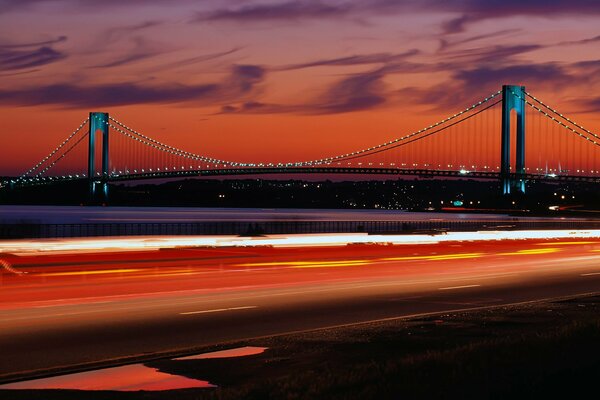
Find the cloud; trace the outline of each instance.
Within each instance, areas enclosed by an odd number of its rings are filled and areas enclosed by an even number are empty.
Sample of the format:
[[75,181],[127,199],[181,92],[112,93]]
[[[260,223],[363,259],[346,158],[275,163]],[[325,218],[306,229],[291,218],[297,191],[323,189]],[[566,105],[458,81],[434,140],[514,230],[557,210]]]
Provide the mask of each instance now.
[[600,42],[600,35],[597,35],[597,36],[589,38],[579,40],[571,41],[567,41],[561,42],[557,45],[579,45],[584,44],[595,43]]
[[160,0],[0,0],[0,14],[16,10],[26,10],[40,3],[54,3],[66,5],[71,9],[86,10],[104,8],[157,6],[172,7],[201,4],[203,8],[210,10],[198,12],[194,18],[195,22],[210,21],[255,22],[280,20],[285,21],[342,17],[349,17],[352,21],[368,16],[385,16],[411,12],[429,13],[433,10],[456,14],[446,25],[449,31],[460,31],[466,24],[485,19],[521,15],[541,17],[552,17],[570,15],[591,15],[600,13],[597,0],[421,0],[337,0],[290,0],[266,2],[261,0],[233,1],[216,0],[201,2],[194,0],[175,0],[168,2]]
[[203,12],[197,13],[194,22],[211,21],[235,21],[250,22],[280,20],[296,20],[310,18],[325,18],[334,17],[346,14],[353,10],[354,6],[350,3],[334,4],[329,4],[319,1],[307,1],[300,0],[280,3],[262,4],[252,4],[246,5],[236,8],[223,8],[208,12]]
[[465,31],[465,27],[468,22],[471,22],[472,17],[466,14],[450,20],[443,23],[442,26],[443,33],[448,34],[460,33]]
[[240,93],[248,93],[254,86],[262,81],[266,75],[266,71],[263,67],[255,65],[235,65],[233,68],[229,86],[239,90]]
[[265,71],[262,67],[250,65],[238,65],[233,67],[228,77],[220,82],[195,85],[167,84],[147,86],[137,83],[119,83],[90,86],[69,83],[65,83],[11,90],[0,90],[0,104],[5,104],[26,106],[41,105],[58,105],[72,108],[89,107],[107,107],[134,104],[165,103],[178,103],[187,102],[201,104],[211,104],[215,102],[236,101],[252,93],[256,86],[261,82],[265,75]]
[[541,17],[553,17],[569,15],[581,15],[600,14],[597,0],[490,0],[485,1],[479,0],[373,0],[367,2],[363,0],[352,0],[336,2],[330,2],[315,0],[298,0],[292,1],[265,3],[259,2],[245,2],[236,7],[222,7],[206,12],[199,12],[194,19],[195,22],[214,21],[247,22],[247,23],[278,20],[285,21],[332,18],[348,18],[355,21],[366,16],[386,16],[407,13],[429,13],[433,10],[456,14],[453,18],[443,24],[444,33],[457,33],[465,30],[466,25],[478,21],[488,19],[521,15]]
[[339,113],[362,110],[373,108],[382,104],[386,101],[382,79],[385,75],[385,69],[378,69],[373,71],[354,75],[342,80],[331,87],[323,96],[325,100],[323,104],[318,104],[315,110],[319,113]]
[[118,27],[114,27],[106,31],[102,38],[102,42],[113,42],[123,37],[127,37],[132,34],[136,33],[140,31],[162,25],[164,22],[157,20],[151,20],[147,21],[143,21],[139,23],[125,26]]
[[168,7],[172,7],[174,3],[193,3],[194,0],[175,0],[168,2],[161,0],[74,0],[0,0],[0,14],[16,11],[29,10],[38,4],[47,3],[52,3],[69,6],[69,10],[80,9],[92,9],[96,12],[101,8],[112,7],[129,7],[151,5],[163,5]]
[[595,113],[600,112],[600,96],[596,97],[581,99],[574,101],[576,108],[577,112],[586,113],[591,113],[591,112]]
[[24,71],[12,72],[8,73],[0,74],[0,78],[1,77],[15,76],[28,74],[40,71],[40,69],[34,69],[30,70],[26,70]]
[[323,92],[310,101],[300,104],[272,104],[255,101],[248,101],[237,105],[229,104],[222,106],[220,114],[264,114],[287,113],[310,115],[327,114],[334,114],[366,110],[382,105],[386,102],[386,89],[382,80],[386,74],[385,68],[379,68],[372,71],[351,75],[333,84]]
[[165,68],[185,66],[203,62],[214,60],[237,52],[243,48],[241,47],[235,47],[227,51],[205,54],[184,59],[175,61],[163,66]]
[[47,46],[43,46],[33,50],[14,50],[0,49],[0,70],[5,71],[15,70],[38,67],[52,63],[66,58],[65,54]]
[[424,88],[408,87],[400,90],[396,93],[401,97],[409,98],[411,102],[432,106],[437,110],[455,109],[458,104],[466,104],[478,96],[486,96],[500,89],[501,84],[509,84],[551,88],[568,83],[573,84],[581,81],[567,71],[564,66],[553,63],[543,64],[521,64],[505,66],[484,66],[470,69],[458,70],[446,81],[432,87]]
[[465,38],[461,40],[450,41],[444,37],[445,38],[440,39],[440,46],[437,52],[442,52],[448,49],[461,45],[478,41],[486,39],[496,38],[498,37],[516,33],[522,31],[519,29],[505,29],[500,31],[477,35]]
[[9,44],[11,43],[0,44],[0,49],[20,49],[30,47],[48,46],[67,41],[68,37],[63,35],[53,39],[42,41],[25,43]]
[[444,60],[451,62],[455,62],[459,61],[467,66],[477,64],[505,64],[512,61],[514,56],[526,53],[543,48],[544,46],[536,44],[520,44],[518,45],[505,45],[487,46],[461,50],[452,51],[444,53]]
[[115,106],[132,104],[155,103],[171,103],[187,101],[207,97],[217,92],[218,86],[209,84],[193,86],[177,85],[166,85],[151,87],[147,87],[131,83],[120,83],[97,86],[85,86],[73,84],[58,84],[36,87],[20,90],[0,90],[0,103],[5,103],[17,105],[46,105],[53,104],[76,108],[80,107]]
[[478,88],[485,87],[492,83],[496,85],[499,83],[522,84],[533,83],[537,84],[547,82],[556,85],[575,81],[574,77],[567,72],[563,66],[553,63],[545,63],[543,64],[524,64],[501,67],[496,68],[492,67],[481,67],[463,71],[459,71],[454,74],[454,78],[460,81],[467,91]]
[[[546,85],[551,81],[553,85],[579,81],[568,71],[568,66],[555,63],[531,64],[516,61],[516,56],[541,48],[541,46],[524,44],[524,45],[483,47],[444,53],[444,59],[434,63],[412,62],[404,60],[415,51],[409,51],[401,54],[377,53],[311,61],[277,68],[274,70],[289,70],[319,66],[339,66],[381,63],[380,67],[370,71],[349,75],[331,85],[312,99],[302,104],[274,104],[255,101],[227,104],[222,107],[221,113],[227,114],[238,113],[254,114],[289,113],[310,115],[321,114],[333,114],[366,110],[393,104],[406,103],[407,99],[412,103],[432,105],[439,109],[455,108],[457,103],[472,101],[474,92],[484,95],[494,92],[504,83]],[[407,87],[393,92],[384,83],[384,77],[394,74],[449,72],[451,75],[450,79],[442,84],[423,88]],[[589,71],[593,66],[585,64]]]
[[94,66],[92,68],[108,68],[117,67],[125,65],[156,56],[165,52],[162,47],[150,42],[146,39],[142,37],[135,37],[132,39],[134,44],[133,49],[129,50],[126,54],[118,57],[106,63]]
[[387,64],[403,60],[420,53],[418,49],[412,49],[405,52],[397,54],[387,53],[378,53],[355,55],[328,59],[316,60],[304,63],[290,65],[277,68],[276,69],[282,71],[324,66],[348,66],[368,64]]
[[424,6],[428,2],[436,8],[449,12],[457,12],[461,14],[444,23],[442,29],[444,33],[449,34],[464,32],[468,24],[485,20],[516,16],[524,16],[550,18],[578,15],[600,15],[600,9],[596,0],[529,0],[525,1],[519,0],[489,0],[485,1],[477,0],[434,0],[432,1],[423,1]]

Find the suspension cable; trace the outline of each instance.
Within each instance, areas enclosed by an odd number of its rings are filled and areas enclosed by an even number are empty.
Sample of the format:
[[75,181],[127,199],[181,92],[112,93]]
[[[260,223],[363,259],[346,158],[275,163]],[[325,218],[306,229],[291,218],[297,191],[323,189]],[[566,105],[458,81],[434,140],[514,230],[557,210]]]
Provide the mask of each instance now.
[[556,114],[563,119],[580,129],[593,136],[598,139],[600,139],[600,136],[592,132],[581,125],[570,119],[566,116],[560,113],[560,112],[546,104],[534,96],[527,92],[525,92],[526,95],[547,109]]
[[[122,123],[114,118],[109,116],[109,119],[117,124],[122,128],[147,141],[155,145],[153,145],[146,143],[149,146],[156,148],[157,150],[166,151],[171,153],[177,155],[188,158],[221,164],[243,164],[241,163],[236,163],[229,161],[216,159],[185,151],[161,142],[142,134]],[[110,125],[114,128],[124,134],[121,130],[113,125]]]
[[397,143],[393,145],[389,146],[385,148],[378,149],[367,154],[360,154],[346,158],[343,160],[355,159],[367,155],[371,155],[386,151],[395,148],[407,145],[418,141],[430,136],[445,130],[469,119],[487,110],[500,103],[501,103],[501,99],[481,109],[476,112],[465,117],[457,121],[421,136],[412,139],[406,142]]
[[[558,119],[551,115],[547,113],[534,104],[528,101],[527,99],[523,98],[516,93],[511,91],[512,94],[522,100],[527,104],[553,121],[572,132],[597,146],[600,146],[600,143],[597,142],[585,135],[562,122]],[[595,138],[600,138],[594,134],[592,134]],[[564,119],[566,117],[561,117]]]
[[[417,131],[415,131],[399,138],[383,143],[379,145],[363,149],[337,156],[311,161],[305,162],[302,164],[311,164],[315,163],[320,164],[326,162],[336,161],[340,159],[348,159],[347,157],[351,156],[355,159],[357,155],[362,155],[369,152],[406,140],[435,128],[452,120],[474,109],[491,100],[500,94],[502,91],[498,91],[478,102],[453,115]],[[395,146],[390,148],[397,147]]]
[[75,131],[74,131],[60,144],[49,154],[25,173],[20,176],[23,178],[30,174],[41,166],[45,162],[48,160],[62,148],[89,122],[89,118],[86,118],[79,126]]
[[[286,163],[278,163],[277,166],[309,166],[322,164],[344,159],[350,159],[369,154],[375,150],[378,152],[396,147],[398,143],[412,139],[416,136],[429,131],[455,119],[472,110],[486,103],[499,95],[502,91],[498,91],[478,102],[453,115],[419,130],[387,142],[375,146],[336,156],[320,159],[306,161]],[[152,145],[141,140],[138,141],[162,151],[166,151],[176,155],[192,159],[233,166],[250,167],[256,166],[256,163],[246,163],[212,158],[185,151],[163,143],[144,135],[114,118],[109,117],[115,124],[154,145]],[[110,126],[125,135],[126,133],[113,125]],[[413,139],[406,143],[412,143]]]
[[37,174],[36,173],[36,177],[38,177],[49,170],[74,149],[81,141],[87,137],[87,133],[83,135],[75,142],[64,152],[56,159]]
[[171,146],[165,145],[160,142],[153,140],[148,140],[146,136],[133,134],[127,131],[122,129],[118,126],[112,125],[114,124],[109,124],[110,127],[114,129],[118,132],[125,136],[143,144],[150,147],[160,151],[169,153],[178,156],[185,158],[191,159],[197,161],[202,161],[211,163],[224,164],[235,164],[230,162],[210,158],[180,150]]

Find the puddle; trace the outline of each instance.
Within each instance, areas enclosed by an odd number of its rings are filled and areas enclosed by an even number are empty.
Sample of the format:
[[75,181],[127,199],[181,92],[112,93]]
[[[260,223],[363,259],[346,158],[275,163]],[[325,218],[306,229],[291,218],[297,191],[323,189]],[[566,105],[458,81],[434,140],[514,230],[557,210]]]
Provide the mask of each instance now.
[[172,359],[177,361],[184,360],[209,359],[222,358],[230,358],[246,356],[254,355],[263,353],[268,348],[264,347],[257,347],[248,346],[237,348],[224,350],[188,356],[176,358]]
[[[0,385],[0,389],[18,389],[22,390],[51,389],[97,390],[118,391],[155,391],[193,388],[212,388],[217,386],[206,381],[198,380],[176,375],[160,372],[155,368],[148,367],[142,364],[133,364],[124,366],[77,373]],[[177,361],[184,360],[231,358],[261,354],[268,348],[247,346],[242,347],[176,358],[172,359]]]
[[216,386],[205,381],[187,378],[182,376],[167,374],[141,364],[129,365],[71,374],[0,385],[0,389],[65,389],[88,390],[135,391],[157,391],[190,388],[211,388]]

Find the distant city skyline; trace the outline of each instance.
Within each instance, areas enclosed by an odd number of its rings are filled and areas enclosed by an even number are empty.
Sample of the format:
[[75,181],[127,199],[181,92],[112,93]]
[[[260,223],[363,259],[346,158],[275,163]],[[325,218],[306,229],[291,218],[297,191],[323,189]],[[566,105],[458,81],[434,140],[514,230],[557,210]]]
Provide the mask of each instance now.
[[156,139],[184,149],[224,159],[247,161],[282,159],[297,160],[325,157],[384,142],[430,124],[499,89],[502,83],[522,84],[595,132],[600,131],[600,5],[594,0],[556,1],[388,1],[201,1],[180,0],[168,2],[154,1],[0,0],[0,113],[2,117],[0,174],[21,174],[67,136],[92,111],[107,111]]

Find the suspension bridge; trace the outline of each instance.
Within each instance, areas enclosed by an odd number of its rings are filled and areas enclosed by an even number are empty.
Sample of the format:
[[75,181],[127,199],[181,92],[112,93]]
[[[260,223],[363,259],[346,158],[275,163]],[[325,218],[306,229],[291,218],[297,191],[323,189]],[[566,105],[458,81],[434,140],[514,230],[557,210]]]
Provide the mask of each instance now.
[[9,189],[24,186],[83,180],[89,181],[90,196],[107,198],[109,182],[218,175],[305,174],[315,173],[336,174],[378,174],[438,177],[463,177],[501,180],[503,193],[525,192],[525,183],[530,180],[577,181],[600,183],[600,136],[564,115],[527,91],[524,86],[504,85],[501,90],[491,94],[460,111],[424,128],[373,146],[325,158],[288,162],[248,162],[220,159],[174,147],[141,133],[105,112],[93,112],[63,141],[46,156],[19,177],[0,182],[0,188]]

